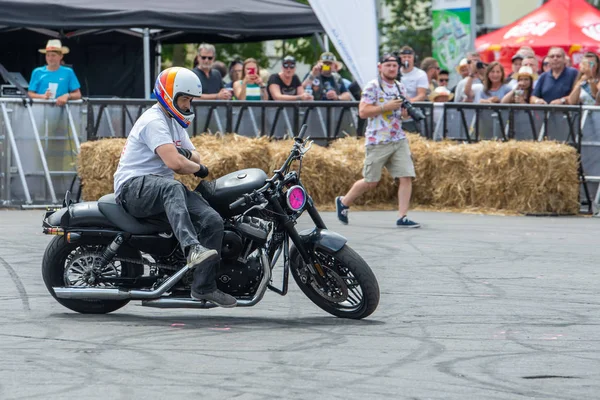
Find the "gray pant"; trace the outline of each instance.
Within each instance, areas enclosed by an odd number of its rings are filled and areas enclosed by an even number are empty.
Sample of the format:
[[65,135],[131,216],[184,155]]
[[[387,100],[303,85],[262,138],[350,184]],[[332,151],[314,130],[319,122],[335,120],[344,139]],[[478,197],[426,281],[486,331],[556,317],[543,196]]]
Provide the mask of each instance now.
[[[119,200],[126,211],[136,218],[158,217],[165,214],[173,230],[174,235],[179,241],[185,254],[188,247],[199,243],[207,248],[217,250],[220,257],[224,230],[222,217],[214,210],[200,194],[189,190],[181,183],[173,179],[150,175],[128,179],[122,186]],[[199,294],[210,293],[216,289],[216,270],[220,261],[216,261],[197,267],[194,272],[193,291]]]

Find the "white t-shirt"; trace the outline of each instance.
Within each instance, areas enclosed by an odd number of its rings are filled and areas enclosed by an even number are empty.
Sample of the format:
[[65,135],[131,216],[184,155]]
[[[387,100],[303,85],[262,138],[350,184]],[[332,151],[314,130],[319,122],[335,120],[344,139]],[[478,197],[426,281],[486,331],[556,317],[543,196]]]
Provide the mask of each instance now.
[[417,89],[420,88],[429,89],[429,83],[427,75],[424,71],[418,68],[414,67],[410,72],[406,73],[402,71],[401,81],[405,88],[406,89],[407,97],[409,100],[417,96]]
[[[459,82],[456,87],[455,91],[454,102],[466,102],[467,98],[467,97],[464,93],[465,88],[468,77],[466,77],[459,81]],[[482,83],[480,79],[478,78],[473,78],[472,86],[478,83]]]
[[186,131],[173,119],[167,116],[162,110],[160,104],[156,104],[143,113],[133,126],[121,154],[117,170],[114,175],[114,192],[117,197],[120,193],[121,187],[127,180],[137,176],[152,175],[174,178],[174,171],[167,167],[161,158],[155,152],[156,148],[164,144],[172,143],[176,146],[191,150],[195,149]]

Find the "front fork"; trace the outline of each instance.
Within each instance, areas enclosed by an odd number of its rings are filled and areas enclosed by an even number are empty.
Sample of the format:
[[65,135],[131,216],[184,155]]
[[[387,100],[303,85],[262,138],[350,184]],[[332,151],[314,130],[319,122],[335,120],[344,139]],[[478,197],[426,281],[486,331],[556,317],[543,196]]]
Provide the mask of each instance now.
[[[308,250],[306,249],[303,241],[295,227],[296,224],[294,219],[288,217],[277,198],[270,197],[269,201],[281,224],[302,258],[311,273],[320,285],[325,284],[325,273],[320,263],[316,262],[316,257],[312,254],[312,250]],[[312,199],[309,195],[307,202],[306,209],[318,229],[326,229],[326,226],[320,215],[316,209]]]

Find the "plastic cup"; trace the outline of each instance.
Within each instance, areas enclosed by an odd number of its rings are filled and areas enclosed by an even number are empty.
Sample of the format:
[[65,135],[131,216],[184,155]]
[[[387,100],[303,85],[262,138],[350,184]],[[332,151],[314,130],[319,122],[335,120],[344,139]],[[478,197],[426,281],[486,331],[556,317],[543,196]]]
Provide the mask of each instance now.
[[51,94],[50,98],[55,100],[58,87],[58,83],[49,83],[48,89],[51,93]]

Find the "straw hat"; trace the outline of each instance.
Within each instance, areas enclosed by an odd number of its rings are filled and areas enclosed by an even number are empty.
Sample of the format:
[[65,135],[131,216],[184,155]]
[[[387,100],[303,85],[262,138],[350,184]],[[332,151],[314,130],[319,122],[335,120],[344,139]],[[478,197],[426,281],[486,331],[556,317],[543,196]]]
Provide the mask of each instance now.
[[467,66],[468,68],[468,62],[467,58],[463,58],[459,63],[459,64],[455,69],[460,75],[460,71],[462,67]]
[[442,96],[448,96],[448,101],[452,100],[454,96],[454,94],[449,91],[446,87],[442,86],[438,86],[429,96],[429,100],[432,102],[436,101],[437,97]]
[[52,39],[48,41],[45,49],[39,49],[39,52],[45,54],[49,51],[59,52],[60,53],[64,55],[69,53],[70,51],[68,47],[62,45],[61,41],[57,39]]
[[520,76],[525,76],[529,77],[534,81],[538,79],[537,73],[535,73],[531,67],[527,66],[522,66],[519,70],[517,74],[516,73],[513,79],[518,80]]
[[342,62],[338,61],[336,57],[333,53],[329,52],[325,52],[323,53],[322,53],[319,59],[322,62],[326,62],[335,63],[338,71],[342,69],[343,69],[344,65]]

